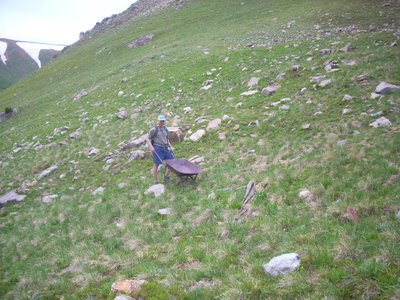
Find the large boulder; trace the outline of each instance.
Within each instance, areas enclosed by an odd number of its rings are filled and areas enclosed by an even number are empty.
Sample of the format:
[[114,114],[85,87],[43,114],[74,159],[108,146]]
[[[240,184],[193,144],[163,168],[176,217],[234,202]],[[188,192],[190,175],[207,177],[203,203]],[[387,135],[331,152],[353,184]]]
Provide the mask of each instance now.
[[122,147],[122,150],[125,150],[144,145],[146,142],[147,134],[145,134],[137,138],[131,140],[126,144]]
[[2,196],[0,196],[0,207],[8,203],[8,202],[12,202],[14,201],[18,202],[22,201],[25,197],[25,195],[20,195],[15,191],[17,190],[13,190],[7,193]]
[[385,82],[381,82],[377,87],[376,86],[375,93],[380,94],[389,94],[393,92],[399,91],[400,89],[400,87],[395,85],[390,84]]

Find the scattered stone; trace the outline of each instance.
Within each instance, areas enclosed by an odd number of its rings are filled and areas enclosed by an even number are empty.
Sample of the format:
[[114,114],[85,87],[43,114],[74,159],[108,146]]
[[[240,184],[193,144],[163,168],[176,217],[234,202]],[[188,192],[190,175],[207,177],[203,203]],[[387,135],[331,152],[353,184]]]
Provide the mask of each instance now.
[[38,180],[39,178],[39,180],[48,175],[57,169],[59,167],[56,165],[54,165],[50,167],[41,172],[37,177]]
[[3,206],[9,202],[13,202],[14,201],[19,202],[23,200],[26,196],[24,195],[19,195],[16,190],[13,190],[5,194],[0,197],[0,207]]
[[124,77],[121,81],[123,83],[124,83],[128,82],[129,78],[128,77]]
[[278,85],[270,85],[272,86],[268,86],[263,89],[262,92],[265,96],[268,96],[273,94],[282,86]]
[[203,84],[201,88],[199,89],[202,90],[206,91],[208,90],[212,87],[213,81],[214,80],[206,80]]
[[244,92],[239,95],[243,96],[250,96],[255,94],[258,93],[258,90],[251,90]]
[[287,110],[291,107],[288,105],[283,105],[278,109],[285,110]]
[[301,129],[308,130],[311,128],[311,124],[309,123],[305,124],[304,123],[301,127],[303,128]]
[[255,121],[251,121],[248,125],[249,126],[255,126],[259,127],[259,121],[257,120],[253,120]]
[[193,111],[191,107],[186,107],[184,108],[183,109],[184,113],[187,114],[191,114]]
[[123,91],[119,91],[118,93],[118,97],[121,97],[125,95],[125,92]]
[[279,275],[285,275],[294,270],[300,265],[300,257],[298,254],[294,253],[286,253],[288,254],[283,254],[279,256],[272,258],[268,263],[263,266],[264,270],[264,272],[269,274],[275,277]]
[[204,157],[202,156],[200,156],[196,155],[189,159],[189,161],[195,164],[197,164],[204,163],[205,161]]
[[130,294],[134,292],[139,292],[141,288],[141,285],[148,282],[145,280],[124,280],[122,281],[114,282],[112,285],[111,290],[116,293],[123,293]]
[[396,214],[396,217],[399,221],[400,219],[400,209]]
[[325,71],[330,72],[338,71],[340,68],[338,63],[334,60],[329,60],[324,63],[324,67]]
[[115,297],[114,300],[135,300],[135,299],[129,296],[125,295],[119,295]]
[[281,73],[276,76],[276,80],[278,80],[279,81],[284,79],[286,75],[285,73]]
[[116,117],[119,119],[123,120],[127,118],[128,118],[128,112],[124,110],[120,110],[122,111],[118,111],[116,114]]
[[392,124],[387,118],[383,117],[380,118],[369,124],[369,126],[373,126],[371,127],[376,128],[386,126],[391,126]]
[[155,184],[148,188],[145,192],[146,195],[153,193],[155,197],[158,197],[165,193],[165,186],[162,184]]
[[370,98],[373,100],[381,97],[383,96],[374,92],[372,92],[370,96]]
[[77,140],[79,140],[81,138],[81,134],[80,129],[77,129],[75,132],[71,133],[69,137],[72,139]]
[[359,217],[357,213],[353,207],[348,207],[346,213],[342,213],[340,217],[341,220],[346,220],[351,221],[355,223],[358,223],[360,218]]
[[293,65],[292,67],[292,71],[296,72],[300,70],[302,68],[300,66],[296,64],[297,65]]
[[343,64],[347,66],[353,66],[357,63],[356,62],[355,60],[348,60],[344,59],[343,61],[342,59]]
[[313,83],[319,83],[323,80],[325,79],[325,75],[320,75],[321,74],[311,77],[310,82]]
[[312,194],[309,190],[304,188],[305,189],[301,189],[298,196],[302,199],[304,199],[308,201],[309,201],[313,199],[313,195]]
[[330,54],[333,52],[333,49],[321,49],[320,51],[320,55],[323,56]]
[[151,34],[147,34],[132,41],[128,44],[128,47],[132,49],[137,48],[143,46],[148,43],[152,41],[154,37],[154,34],[150,33]]
[[138,138],[130,140],[129,142],[122,146],[122,150],[125,150],[144,145],[146,142],[147,134],[144,134]]
[[17,194],[24,195],[28,194],[30,192],[30,188],[36,186],[37,182],[36,180],[25,180],[17,190],[16,189]]
[[398,43],[396,39],[395,42],[394,40],[391,44],[391,47],[396,47]]
[[258,85],[258,83],[260,79],[261,78],[256,77],[252,77],[249,81],[247,85],[248,87],[252,87]]
[[342,140],[337,141],[336,145],[339,146],[345,146],[347,142],[347,140],[346,139],[342,139]]
[[343,108],[342,115],[350,114],[352,111],[351,109],[345,108],[344,110]]
[[158,212],[160,215],[171,215],[172,213],[172,208],[165,208],[163,209],[159,209]]
[[92,147],[88,149],[86,153],[89,157],[90,156],[97,155],[99,153],[99,149],[94,147]]
[[147,154],[147,153],[141,150],[135,150],[131,152],[128,161],[132,161],[135,160],[142,159],[146,158]]
[[84,89],[82,89],[82,90],[76,93],[73,97],[73,102],[80,100],[81,98],[87,96],[88,94],[88,92]]
[[200,129],[198,130],[189,137],[190,140],[195,142],[199,140],[201,137],[205,135],[206,131],[202,129]]
[[216,119],[215,119],[209,122],[209,124],[208,124],[206,129],[209,130],[213,130],[218,129],[222,121],[222,120],[218,118]]
[[46,204],[50,204],[54,199],[58,197],[58,195],[56,194],[52,194],[54,195],[49,195],[42,197],[42,203]]
[[54,136],[58,135],[62,135],[66,133],[69,129],[70,128],[66,126],[62,126],[64,127],[56,128],[53,130],[53,134]]
[[332,80],[330,79],[325,79],[327,80],[322,80],[319,84],[320,87],[324,87],[332,83]]
[[218,138],[221,142],[222,141],[226,139],[226,133],[225,132],[222,132],[218,133]]
[[355,49],[350,43],[348,44],[347,45],[340,49],[338,50],[342,52],[346,52],[353,51]]
[[123,188],[127,186],[127,184],[123,182],[122,183],[118,183],[117,186],[119,188]]
[[345,94],[343,98],[343,101],[351,101],[352,100],[352,96],[347,94]]
[[100,187],[98,188],[92,192],[92,195],[102,194],[104,192],[105,188],[104,187]]
[[376,86],[375,93],[380,94],[389,94],[393,92],[399,91],[400,89],[400,87],[395,85],[390,84],[385,82],[381,82],[377,87]]

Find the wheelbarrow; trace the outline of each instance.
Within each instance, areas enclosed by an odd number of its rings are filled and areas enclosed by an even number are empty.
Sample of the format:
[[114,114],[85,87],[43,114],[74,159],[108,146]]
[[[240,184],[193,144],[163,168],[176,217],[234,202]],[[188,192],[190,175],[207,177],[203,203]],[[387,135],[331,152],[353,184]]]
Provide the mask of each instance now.
[[158,152],[154,152],[162,163],[175,174],[178,176],[180,182],[184,181],[186,179],[190,179],[194,182],[196,179],[198,174],[202,173],[204,170],[196,165],[190,161],[186,159],[176,159],[176,155],[172,152],[174,159],[161,160],[157,153]]

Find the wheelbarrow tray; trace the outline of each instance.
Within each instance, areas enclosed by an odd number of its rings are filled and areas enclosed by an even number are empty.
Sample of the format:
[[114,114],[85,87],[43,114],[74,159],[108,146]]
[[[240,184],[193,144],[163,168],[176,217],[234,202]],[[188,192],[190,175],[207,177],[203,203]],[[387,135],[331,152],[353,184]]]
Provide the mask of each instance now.
[[167,159],[169,160],[164,160],[165,163],[168,168],[178,176],[181,177],[187,176],[193,178],[191,179],[195,179],[196,176],[204,171],[203,169],[194,164],[188,160],[182,159]]

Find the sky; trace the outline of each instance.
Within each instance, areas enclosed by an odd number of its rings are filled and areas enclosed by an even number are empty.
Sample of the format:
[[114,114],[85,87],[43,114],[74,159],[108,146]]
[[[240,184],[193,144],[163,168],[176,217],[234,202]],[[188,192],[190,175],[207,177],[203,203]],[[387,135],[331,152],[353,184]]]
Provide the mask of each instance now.
[[29,0],[0,0],[0,37],[16,40],[31,41],[48,43],[69,45],[75,42],[79,39],[79,33],[93,28],[95,24],[105,18],[123,11],[137,0]]

